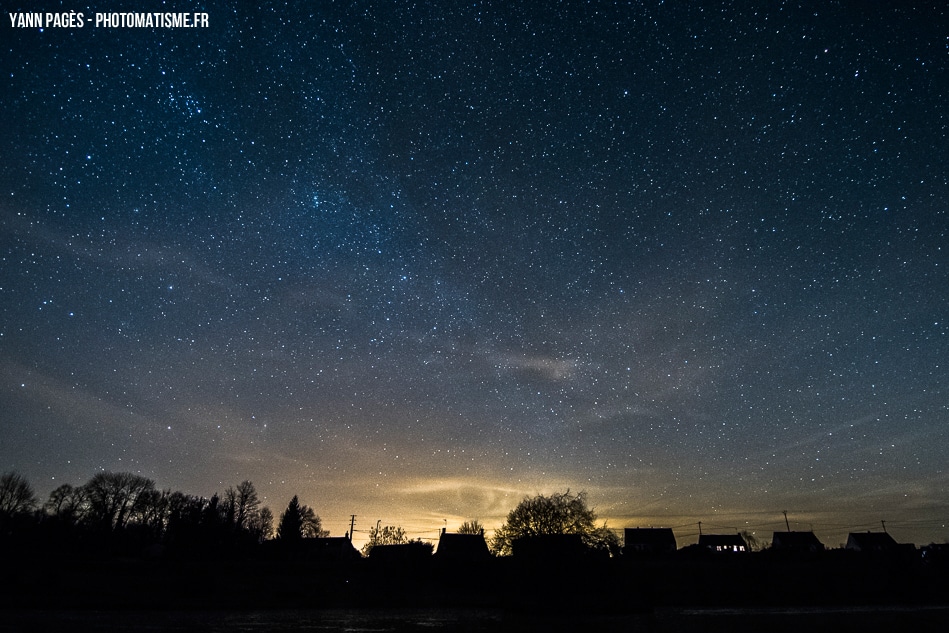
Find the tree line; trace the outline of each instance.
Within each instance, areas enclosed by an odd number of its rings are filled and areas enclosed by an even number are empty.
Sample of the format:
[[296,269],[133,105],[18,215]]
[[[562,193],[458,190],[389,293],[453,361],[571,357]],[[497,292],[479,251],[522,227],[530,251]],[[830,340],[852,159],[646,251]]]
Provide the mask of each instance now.
[[[269,540],[291,543],[307,538],[329,536],[316,512],[293,496],[276,523],[272,511],[262,504],[252,482],[245,480],[219,494],[203,497],[158,488],[153,480],[131,472],[98,472],[84,485],[62,484],[51,492],[45,503],[41,503],[27,480],[19,473],[9,472],[0,476],[0,537],[8,540],[30,534],[61,543],[82,542],[128,552],[159,544],[174,552],[205,553],[257,545]],[[518,538],[558,534],[577,534],[588,549],[616,556],[621,548],[618,536],[604,524],[598,526],[595,512],[588,507],[586,494],[566,492],[524,498],[509,514],[505,522],[487,542],[494,555],[510,555]],[[362,554],[366,557],[378,545],[414,544],[432,553],[433,545],[418,539],[410,540],[401,527],[380,524],[370,529]],[[478,520],[464,522],[458,532],[468,534],[484,534],[484,528]]]
[[327,535],[317,514],[294,495],[275,525],[273,512],[262,503],[252,482],[245,480],[219,494],[204,497],[158,488],[153,480],[133,472],[98,472],[84,485],[62,484],[51,492],[47,500],[42,504],[27,480],[15,471],[0,475],[0,538],[9,539],[39,538],[52,542],[73,543],[81,540],[84,544],[122,550],[130,550],[150,545],[161,545],[177,551],[211,551],[258,544],[274,538],[290,541]]

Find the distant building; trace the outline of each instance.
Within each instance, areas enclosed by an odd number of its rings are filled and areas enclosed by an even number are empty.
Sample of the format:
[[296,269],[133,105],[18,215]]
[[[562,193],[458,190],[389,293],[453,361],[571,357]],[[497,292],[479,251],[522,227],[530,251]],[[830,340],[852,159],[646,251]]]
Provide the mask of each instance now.
[[623,553],[628,555],[635,554],[655,554],[674,553],[677,548],[675,537],[671,528],[625,528],[624,533],[624,546]]
[[924,563],[933,564],[943,564],[949,561],[949,543],[932,543],[921,548],[920,555]]
[[900,548],[896,541],[886,532],[868,532],[862,533],[850,533],[845,548],[849,550],[865,552],[878,552],[878,553],[898,551]]
[[817,539],[813,532],[806,532],[791,531],[787,532],[774,532],[773,535],[771,549],[776,551],[799,552],[823,552],[825,549],[824,545]]
[[443,528],[434,556],[436,560],[451,562],[478,562],[490,558],[490,553],[482,530],[479,534],[471,534],[449,533]]
[[749,551],[746,543],[742,536],[738,534],[730,535],[708,534],[704,534],[699,537],[698,544],[700,548],[704,548],[711,552],[720,553],[744,553]]

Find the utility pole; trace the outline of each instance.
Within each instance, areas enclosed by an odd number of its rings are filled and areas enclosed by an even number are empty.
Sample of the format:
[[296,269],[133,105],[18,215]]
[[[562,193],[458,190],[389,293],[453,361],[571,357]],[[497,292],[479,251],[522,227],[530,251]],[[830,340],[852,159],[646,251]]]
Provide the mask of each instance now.
[[787,530],[789,533],[791,531],[790,528],[787,516],[787,511],[785,510],[784,509],[783,514],[785,519]]
[[881,522],[883,529],[884,533],[888,533],[887,532],[885,524],[885,520],[881,520]]
[[699,521],[698,523],[699,535],[701,538],[702,534],[702,521]]
[[351,516],[351,525],[349,533],[349,539],[351,543],[353,539],[354,527],[354,526],[356,515],[354,514],[352,515]]

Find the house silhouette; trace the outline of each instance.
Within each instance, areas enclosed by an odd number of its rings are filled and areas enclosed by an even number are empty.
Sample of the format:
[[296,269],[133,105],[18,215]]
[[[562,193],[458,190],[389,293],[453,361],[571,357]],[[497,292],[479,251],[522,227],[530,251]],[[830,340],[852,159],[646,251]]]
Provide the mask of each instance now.
[[744,553],[749,551],[746,543],[742,536],[738,534],[729,535],[713,534],[704,534],[699,537],[698,546],[714,553]]
[[479,562],[490,558],[490,553],[484,535],[483,530],[477,534],[449,533],[443,528],[434,555],[436,560],[448,562]]
[[883,553],[896,551],[900,549],[898,544],[887,532],[868,532],[862,533],[849,533],[845,549],[854,551]]
[[823,552],[825,547],[812,532],[786,531],[788,532],[774,532],[773,535],[771,549],[777,551],[807,553]]

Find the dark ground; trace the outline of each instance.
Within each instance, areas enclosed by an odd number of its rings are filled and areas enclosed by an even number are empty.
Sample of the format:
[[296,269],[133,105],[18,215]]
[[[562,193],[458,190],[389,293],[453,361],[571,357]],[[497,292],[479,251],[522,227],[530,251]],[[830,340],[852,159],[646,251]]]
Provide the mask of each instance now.
[[297,556],[131,557],[94,558],[80,553],[58,554],[6,550],[0,584],[0,633],[11,631],[471,631],[576,630],[665,632],[670,631],[794,631],[949,631],[949,565],[943,560],[926,562],[917,555],[872,556],[840,551],[811,555],[674,556],[563,561],[502,558],[473,563],[443,564],[431,556],[413,562],[383,563],[375,560],[327,561]]

